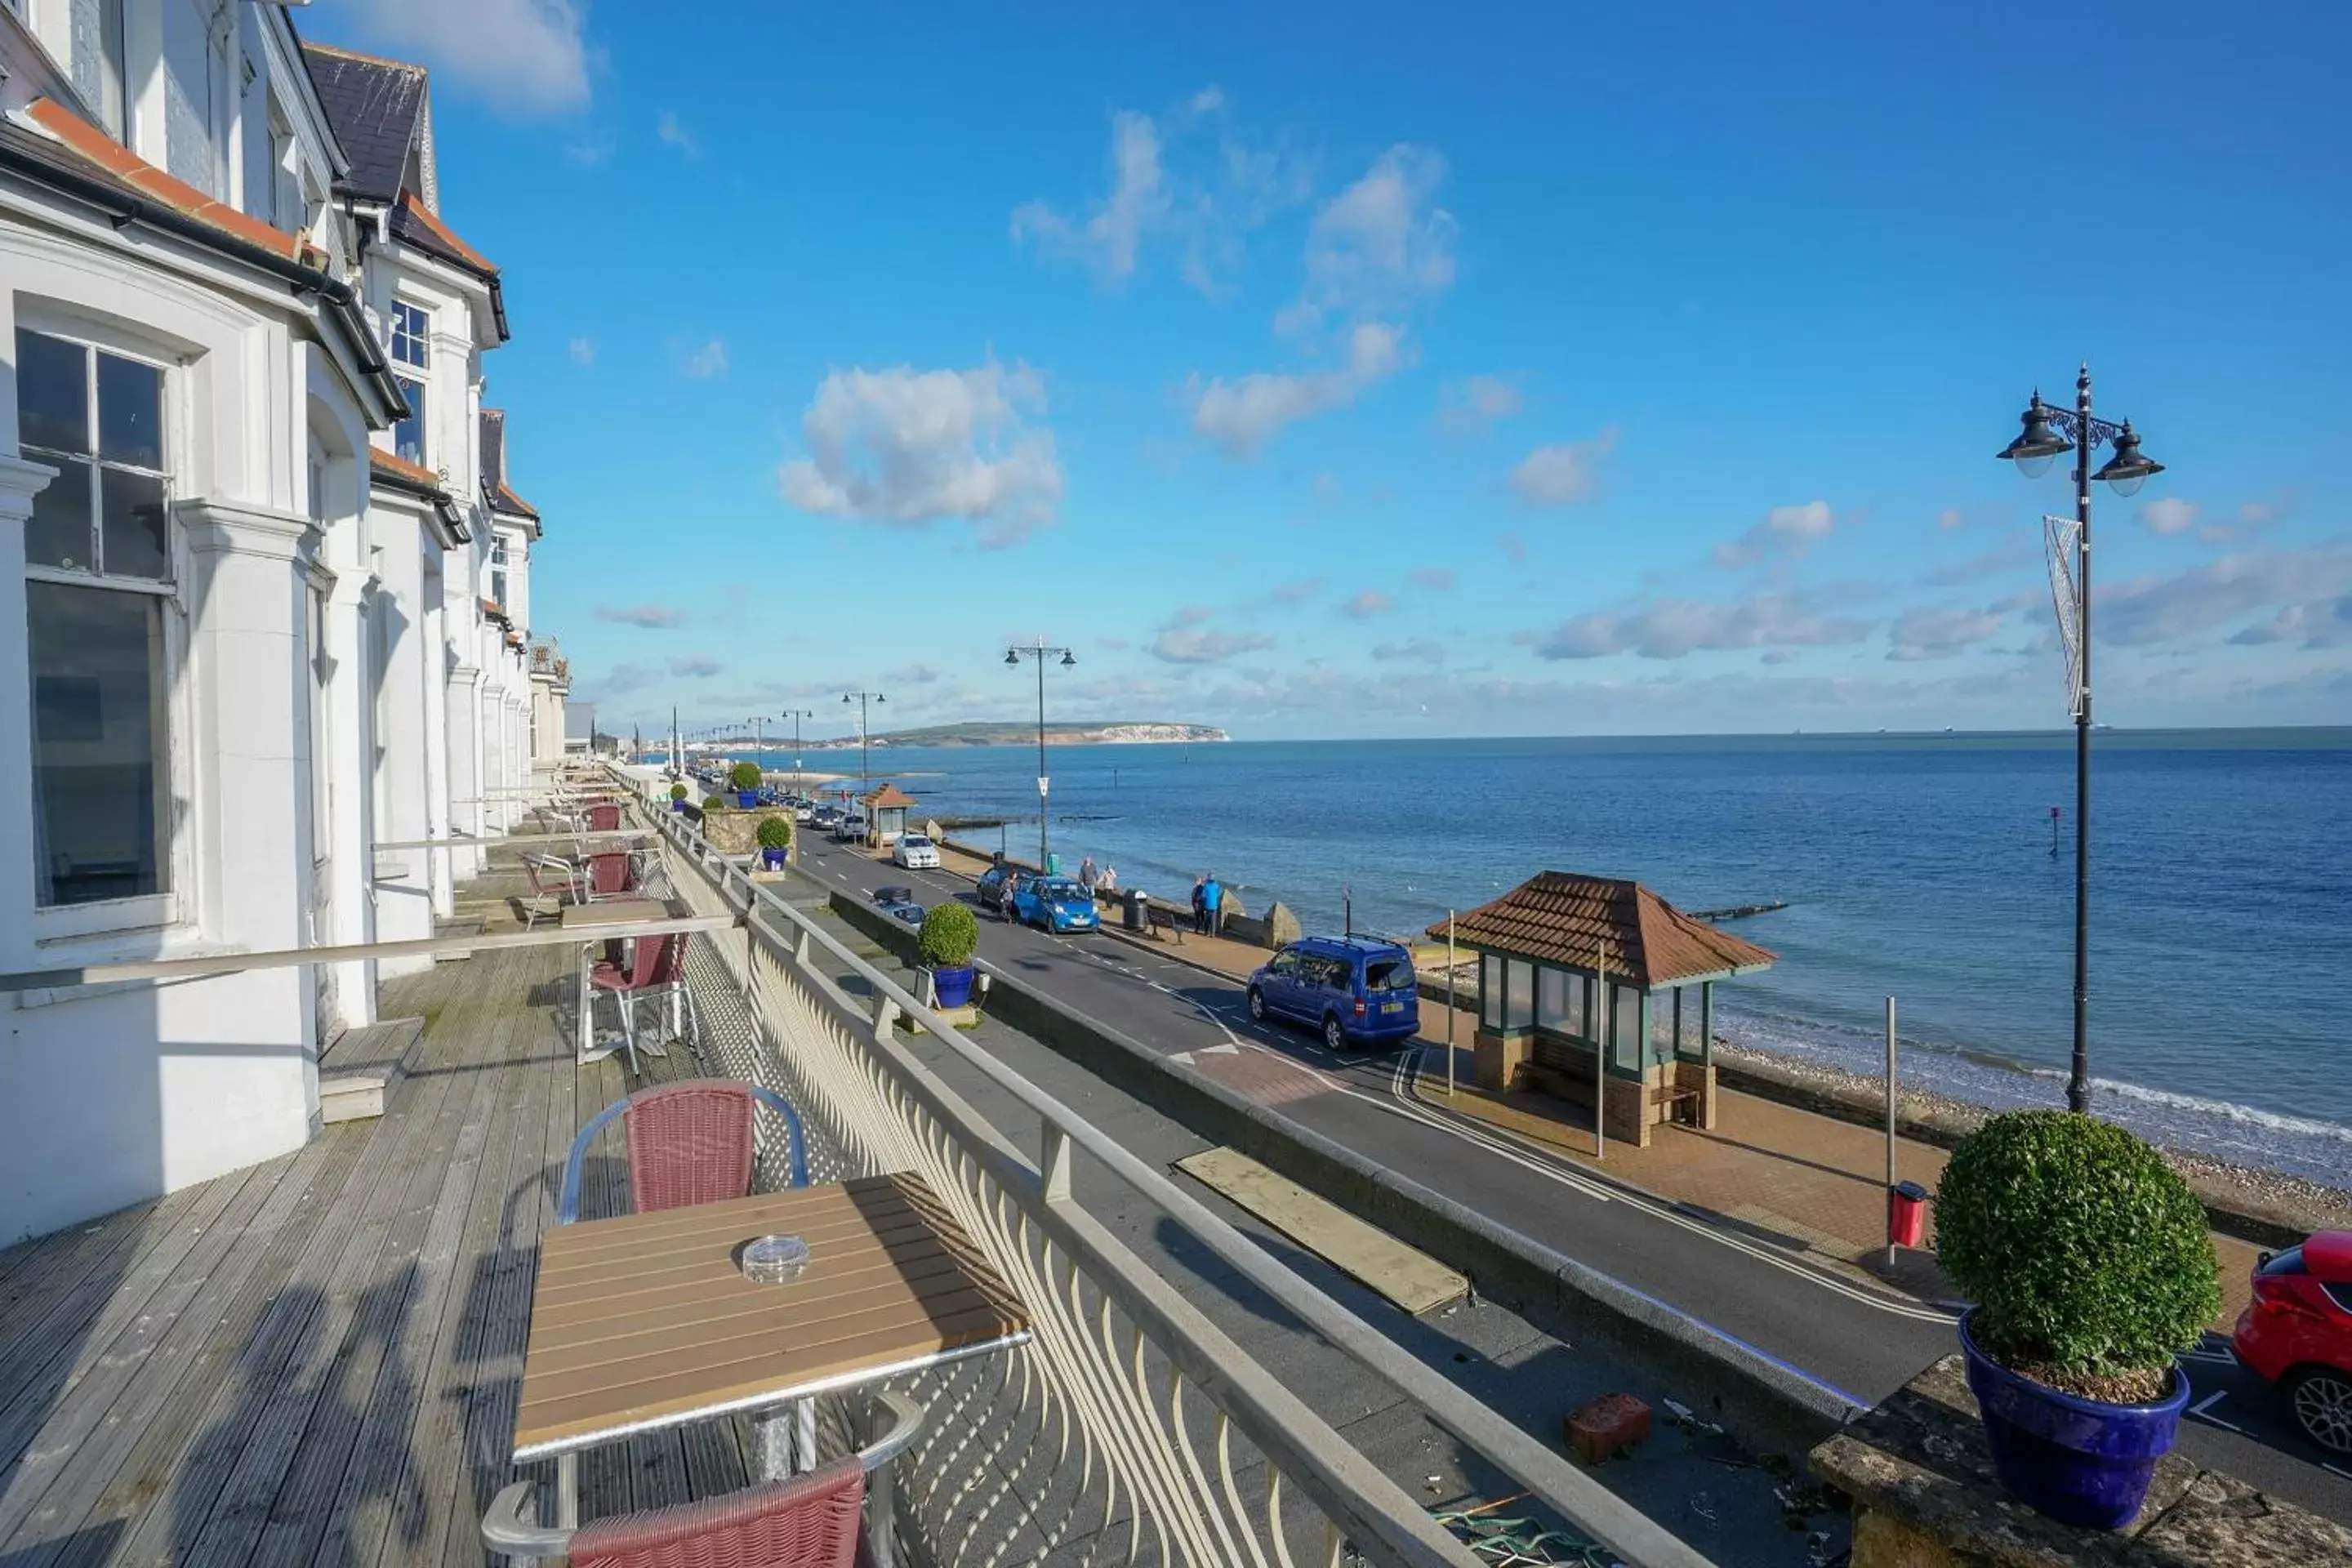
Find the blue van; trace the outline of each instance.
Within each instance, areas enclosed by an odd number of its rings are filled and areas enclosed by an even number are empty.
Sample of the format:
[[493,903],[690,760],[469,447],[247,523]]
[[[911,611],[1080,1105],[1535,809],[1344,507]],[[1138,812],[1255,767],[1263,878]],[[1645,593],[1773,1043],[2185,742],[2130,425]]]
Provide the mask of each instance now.
[[1367,937],[1307,938],[1286,947],[1251,975],[1247,994],[1252,1018],[1297,1020],[1318,1027],[1327,1047],[1336,1052],[1352,1045],[1369,1047],[1399,1044],[1415,1036],[1419,1027],[1417,983],[1409,949],[1393,942]]

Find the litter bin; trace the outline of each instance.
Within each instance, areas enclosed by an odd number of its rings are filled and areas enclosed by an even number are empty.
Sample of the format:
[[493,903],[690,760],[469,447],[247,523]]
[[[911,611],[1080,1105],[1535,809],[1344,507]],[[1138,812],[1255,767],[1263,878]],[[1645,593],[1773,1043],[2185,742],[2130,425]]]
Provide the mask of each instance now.
[[1928,1194],[1919,1184],[1905,1181],[1888,1189],[1887,1235],[1890,1245],[1916,1248],[1924,1238]]
[[1149,933],[1148,895],[1139,888],[1125,889],[1124,929],[1129,932]]

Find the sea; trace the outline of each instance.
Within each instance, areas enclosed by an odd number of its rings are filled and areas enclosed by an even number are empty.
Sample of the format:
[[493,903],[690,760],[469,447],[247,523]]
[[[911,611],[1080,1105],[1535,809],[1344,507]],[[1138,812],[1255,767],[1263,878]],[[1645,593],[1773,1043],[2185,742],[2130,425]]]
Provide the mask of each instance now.
[[[1058,747],[1049,755],[1052,848],[1073,868],[1085,855],[1117,868],[1120,883],[1182,900],[1197,874],[1213,870],[1255,913],[1277,898],[1313,932],[1353,929],[1411,937],[1546,868],[1633,878],[1685,910],[1786,902],[1729,928],[1780,955],[1770,971],[1718,986],[1719,1033],[1747,1047],[1875,1077],[1882,1072],[1884,1001],[1895,998],[1902,1077],[1908,1085],[1995,1108],[2063,1104],[2070,1053],[2074,858],[2074,733],[2058,732],[1295,742]],[[2089,1038],[2096,1111],[2179,1149],[2352,1188],[2352,727],[2094,732]],[[873,750],[869,765],[921,801],[911,817],[994,816],[1005,825],[960,836],[1034,857],[1037,832],[1036,752],[1018,747]],[[808,752],[808,765],[855,773],[856,752]]]

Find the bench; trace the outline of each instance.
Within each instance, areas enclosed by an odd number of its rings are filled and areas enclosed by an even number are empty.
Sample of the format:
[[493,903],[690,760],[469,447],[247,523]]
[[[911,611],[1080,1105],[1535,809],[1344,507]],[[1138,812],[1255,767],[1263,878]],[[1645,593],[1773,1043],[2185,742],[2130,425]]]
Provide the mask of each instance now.
[[1183,945],[1185,927],[1190,922],[1186,912],[1147,900],[1145,906],[1148,931],[1157,941],[1159,930],[1164,927],[1172,933],[1177,945]]
[[1654,1109],[1663,1107],[1666,1113],[1663,1120],[1669,1124],[1679,1124],[1697,1128],[1701,1121],[1700,1111],[1701,1095],[1699,1090],[1671,1084],[1663,1084],[1652,1089],[1649,1102]]

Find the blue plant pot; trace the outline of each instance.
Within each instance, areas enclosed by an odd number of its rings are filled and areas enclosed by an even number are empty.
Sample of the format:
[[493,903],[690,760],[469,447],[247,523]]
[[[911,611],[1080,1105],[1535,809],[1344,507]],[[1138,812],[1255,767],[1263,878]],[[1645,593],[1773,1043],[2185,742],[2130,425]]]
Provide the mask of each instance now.
[[2007,1489],[2051,1519],[2088,1529],[2115,1530],[2128,1524],[2139,1510],[2158,1459],[2174,1447],[2180,1415],[2189,1398],[2189,1378],[2176,1363],[2168,1396],[2152,1404],[2126,1405],[2082,1398],[2041,1384],[1995,1363],[1979,1349],[1970,1333],[1973,1308],[1958,1322],[1969,1384],[1980,1407],[1996,1476]]
[[757,790],[737,791],[737,799],[739,807],[747,810],[755,809],[759,804],[759,794]]
[[785,868],[787,853],[786,849],[775,847],[762,847],[762,859],[764,868],[771,871],[778,871]]
[[969,966],[954,968],[934,968],[929,971],[935,987],[937,1006],[943,1008],[961,1007],[969,1003],[973,986],[975,970]]
[[682,799],[673,799],[670,805],[675,813],[685,813],[687,806],[687,802]]

